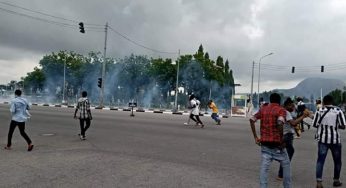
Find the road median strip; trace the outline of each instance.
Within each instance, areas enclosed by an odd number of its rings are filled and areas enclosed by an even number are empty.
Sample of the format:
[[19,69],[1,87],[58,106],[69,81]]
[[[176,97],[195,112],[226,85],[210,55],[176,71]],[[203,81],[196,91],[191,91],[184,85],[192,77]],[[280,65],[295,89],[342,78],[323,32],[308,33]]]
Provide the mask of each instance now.
[[[175,112],[174,112],[167,110],[157,110],[150,108],[147,110],[140,108],[133,111],[138,112],[155,113],[164,114],[183,115],[188,115],[190,114],[189,111]],[[30,104],[33,106],[56,107],[65,108],[75,108],[75,106],[73,105],[63,105],[59,104],[51,105],[47,103],[41,104],[35,103]],[[131,109],[127,108],[123,108],[123,109],[116,107],[102,107],[94,106],[90,108],[93,109],[103,110],[120,111],[131,111]],[[205,113],[200,113],[199,116],[211,116],[211,114]],[[227,115],[219,115],[219,117],[224,118],[229,118],[229,116]],[[5,104],[9,104],[8,100],[2,103]]]

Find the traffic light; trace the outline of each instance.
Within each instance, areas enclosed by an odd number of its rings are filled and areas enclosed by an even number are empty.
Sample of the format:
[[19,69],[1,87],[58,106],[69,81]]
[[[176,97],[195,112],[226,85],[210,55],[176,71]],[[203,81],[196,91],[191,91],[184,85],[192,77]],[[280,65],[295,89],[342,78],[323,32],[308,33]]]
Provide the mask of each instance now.
[[324,66],[321,66],[321,72],[324,72]]
[[98,87],[101,88],[102,86],[102,78],[98,78]]
[[79,24],[79,28],[81,33],[85,33],[84,24],[85,23],[81,22]]
[[292,70],[291,72],[294,73],[295,71],[295,67],[293,65]]

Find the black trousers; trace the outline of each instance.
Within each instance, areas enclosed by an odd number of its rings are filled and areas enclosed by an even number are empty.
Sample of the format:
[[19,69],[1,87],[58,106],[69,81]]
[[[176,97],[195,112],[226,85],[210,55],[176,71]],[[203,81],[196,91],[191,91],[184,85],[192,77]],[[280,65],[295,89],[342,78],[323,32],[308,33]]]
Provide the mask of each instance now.
[[198,123],[203,124],[200,119],[199,116],[200,115],[196,115],[190,114],[190,117],[194,122]]
[[90,126],[91,124],[91,120],[89,119],[80,119],[80,123],[81,135],[84,136],[85,136],[85,134],[87,130]]
[[[287,149],[288,156],[290,160],[291,161],[293,157],[295,150],[293,146],[294,134],[292,133],[286,133],[284,136],[284,140],[286,147],[286,151]],[[278,176],[278,177],[283,178],[283,170],[281,164],[279,169]]]
[[25,122],[17,122],[13,120],[12,120],[10,124],[10,126],[8,134],[8,138],[7,147],[11,147],[12,143],[11,142],[14,131],[17,126],[18,126],[18,127],[20,131],[21,136],[25,139],[28,145],[29,145],[33,142],[31,140],[25,132]]

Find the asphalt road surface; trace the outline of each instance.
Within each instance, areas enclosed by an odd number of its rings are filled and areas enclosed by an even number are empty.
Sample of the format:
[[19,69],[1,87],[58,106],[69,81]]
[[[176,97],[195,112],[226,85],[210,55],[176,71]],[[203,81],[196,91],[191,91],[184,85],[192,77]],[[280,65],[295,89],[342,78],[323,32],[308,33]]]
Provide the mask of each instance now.
[[[182,188],[206,187],[215,188],[255,188],[259,186],[260,147],[255,145],[248,121],[244,118],[222,118],[222,126],[216,126],[210,117],[200,117],[205,125],[204,129],[193,126],[187,126],[183,124],[188,119],[186,115],[159,114],[143,112],[135,113],[135,117],[130,117],[130,112],[102,110],[93,110],[93,119],[91,127],[87,133],[87,140],[81,141],[77,135],[79,131],[79,121],[72,118],[74,109],[70,108],[44,107],[34,106],[31,111],[32,117],[27,124],[26,130],[36,148],[31,152],[26,152],[27,146],[17,128],[14,134],[12,150],[0,149],[0,187],[30,187],[34,188],[47,187],[79,188],[100,187],[118,187]],[[292,175],[293,187],[303,187],[310,188],[315,186],[315,164],[317,156],[317,147],[313,137],[315,129],[304,132],[303,138],[294,140],[296,152],[292,162]],[[0,140],[2,144],[1,148],[5,147],[10,119],[9,105],[0,105]],[[333,168],[331,155],[329,152],[324,171],[324,187],[332,187]],[[275,188],[282,187],[281,182],[275,179],[277,175],[278,163],[273,161],[269,176],[269,187]],[[343,166],[341,180],[345,180],[345,170]]]

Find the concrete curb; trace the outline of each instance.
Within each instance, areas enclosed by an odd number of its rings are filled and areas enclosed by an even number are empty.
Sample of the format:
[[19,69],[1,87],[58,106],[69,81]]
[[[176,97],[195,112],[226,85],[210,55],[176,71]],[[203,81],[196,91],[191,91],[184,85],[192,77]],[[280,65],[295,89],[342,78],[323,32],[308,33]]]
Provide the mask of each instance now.
[[[166,110],[162,110],[152,109],[152,108],[147,110],[141,109],[134,109],[134,112],[139,112],[152,113],[163,114],[182,115],[190,115],[189,111],[171,112],[173,111]],[[51,107],[64,108],[75,108],[75,106],[73,105],[50,104],[46,103],[41,104],[35,103],[30,104],[33,106],[36,106]],[[120,111],[127,111],[131,112],[131,109],[129,108],[108,107],[103,107],[105,108],[92,106],[91,109],[101,110]],[[211,115],[212,114],[200,113],[199,116],[203,116],[210,117]],[[229,116],[227,115],[219,115],[220,118],[229,118]],[[8,104],[10,103],[6,101],[2,103],[4,104]]]

